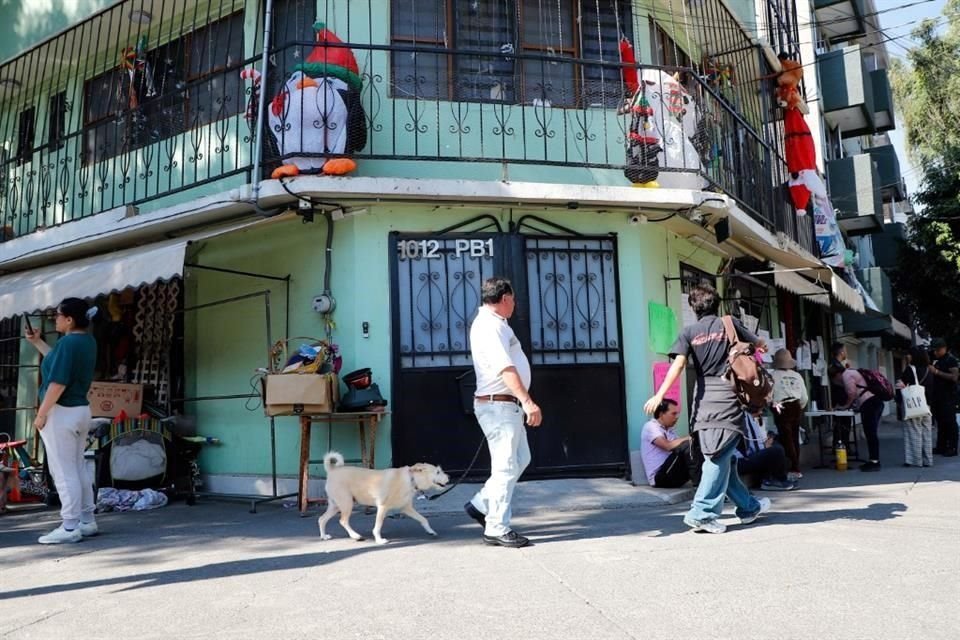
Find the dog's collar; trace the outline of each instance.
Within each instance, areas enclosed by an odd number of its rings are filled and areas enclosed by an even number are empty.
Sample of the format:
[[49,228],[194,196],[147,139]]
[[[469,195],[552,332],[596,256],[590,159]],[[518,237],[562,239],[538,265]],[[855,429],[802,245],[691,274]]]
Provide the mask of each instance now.
[[409,466],[406,466],[405,469],[408,475],[412,489],[416,492],[419,491],[417,486],[413,475]]
[[411,488],[415,496],[419,499],[423,499],[427,496],[424,491],[418,488],[416,484],[415,480],[409,466],[405,467],[408,474],[410,480]]

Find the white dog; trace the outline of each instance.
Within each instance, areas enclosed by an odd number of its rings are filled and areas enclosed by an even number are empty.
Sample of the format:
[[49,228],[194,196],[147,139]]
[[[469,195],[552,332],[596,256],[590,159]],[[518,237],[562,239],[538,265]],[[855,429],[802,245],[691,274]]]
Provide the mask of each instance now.
[[390,542],[380,535],[383,522],[389,510],[398,510],[420,523],[426,532],[433,536],[437,535],[423,516],[414,509],[413,500],[417,491],[443,487],[449,482],[449,478],[440,467],[425,463],[420,463],[407,467],[378,470],[344,466],[344,458],[339,452],[331,451],[325,455],[323,461],[327,476],[325,487],[328,501],[327,511],[317,519],[321,540],[327,540],[332,537],[325,532],[326,523],[339,511],[341,524],[353,540],[363,540],[362,536],[350,527],[349,520],[354,502],[367,506],[375,506],[377,510],[373,534],[377,544]]

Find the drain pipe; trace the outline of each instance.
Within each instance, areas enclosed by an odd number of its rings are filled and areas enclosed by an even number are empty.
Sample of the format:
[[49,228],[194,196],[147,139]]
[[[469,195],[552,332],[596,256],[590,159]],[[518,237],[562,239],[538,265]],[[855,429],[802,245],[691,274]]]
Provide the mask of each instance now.
[[273,0],[266,0],[265,11],[264,36],[260,75],[260,93],[258,103],[258,112],[256,122],[253,163],[253,174],[252,199],[257,212],[263,215],[274,215],[274,212],[261,209],[259,205],[263,136],[263,121],[266,103],[267,79],[271,30]]

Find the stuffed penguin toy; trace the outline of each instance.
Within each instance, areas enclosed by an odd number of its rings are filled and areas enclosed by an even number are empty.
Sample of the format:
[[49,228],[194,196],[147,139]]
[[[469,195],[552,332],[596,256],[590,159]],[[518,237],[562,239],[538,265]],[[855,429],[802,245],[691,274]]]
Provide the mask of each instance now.
[[342,44],[341,40],[319,21],[314,26],[317,44],[304,63],[297,65],[281,90],[271,103],[268,112],[269,123],[284,163],[271,174],[273,178],[295,176],[301,173],[322,173],[328,175],[344,175],[356,170],[356,163],[346,155],[362,150],[367,143],[367,122],[360,95],[362,84],[356,59],[349,49],[328,44]]

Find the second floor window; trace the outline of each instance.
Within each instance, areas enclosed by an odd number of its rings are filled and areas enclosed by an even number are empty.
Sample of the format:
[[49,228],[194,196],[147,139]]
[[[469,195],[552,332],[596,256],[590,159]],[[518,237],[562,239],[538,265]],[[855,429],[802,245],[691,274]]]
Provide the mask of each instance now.
[[689,56],[663,28],[651,17],[649,21],[653,64],[668,67],[691,67],[691,60]]
[[394,97],[405,98],[536,104],[570,107],[615,106],[623,100],[625,90],[618,67],[575,63],[579,59],[616,65],[620,62],[619,41],[632,38],[630,3],[625,0],[391,0],[392,63],[392,90]]
[[33,106],[19,113],[18,126],[17,159],[19,165],[30,161],[32,157],[34,147],[35,137],[36,111]]
[[239,66],[243,60],[243,13],[237,13],[158,47],[149,48],[144,40],[123,52],[120,65],[86,82],[84,92],[85,155],[87,162],[102,161],[124,152],[136,149],[238,113],[244,108],[244,89],[239,77]]

